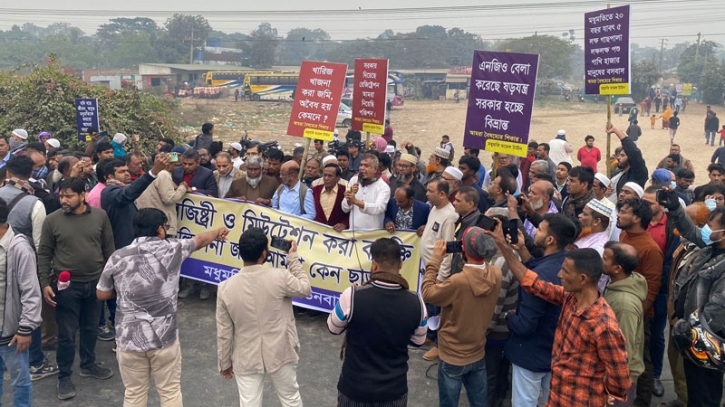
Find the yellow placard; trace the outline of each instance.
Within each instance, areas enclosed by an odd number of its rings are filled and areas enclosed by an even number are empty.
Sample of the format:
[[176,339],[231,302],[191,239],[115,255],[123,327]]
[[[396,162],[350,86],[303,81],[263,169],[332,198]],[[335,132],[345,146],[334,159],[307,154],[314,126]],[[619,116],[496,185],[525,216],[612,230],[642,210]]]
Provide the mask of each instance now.
[[517,156],[525,157],[527,152],[527,144],[523,144],[503,141],[499,140],[492,139],[488,139],[486,142],[485,151],[489,151],[497,153],[507,154]]
[[382,125],[371,123],[363,123],[363,131],[375,134],[380,134],[381,136],[384,132],[384,126]]
[[[329,311],[333,308],[343,290],[355,283],[361,285],[369,280],[371,265],[370,248],[373,242],[380,238],[392,238],[401,245],[403,262],[401,274],[408,282],[412,291],[419,285],[420,257],[417,247],[420,239],[415,232],[398,231],[394,236],[383,230],[354,232],[350,231],[337,232],[328,226],[262,206],[234,200],[221,199],[189,194],[177,205],[178,227],[177,237],[183,239],[223,227],[230,230],[227,241],[216,241],[202,250],[196,251],[182,266],[182,276],[214,284],[218,284],[238,272],[243,266],[239,251],[239,239],[243,231],[251,227],[261,227],[269,237],[275,236],[296,242],[303,267],[311,282],[313,294],[306,299],[300,299],[297,304],[307,308]],[[282,252],[270,246],[267,264],[273,267],[286,267],[286,257]]]
[[630,94],[629,85],[628,83],[616,83],[612,84],[600,84],[599,90],[601,95],[626,95]]
[[304,138],[315,139],[319,139],[325,141],[332,141],[334,137],[334,132],[322,130],[307,128],[304,131],[303,136]]

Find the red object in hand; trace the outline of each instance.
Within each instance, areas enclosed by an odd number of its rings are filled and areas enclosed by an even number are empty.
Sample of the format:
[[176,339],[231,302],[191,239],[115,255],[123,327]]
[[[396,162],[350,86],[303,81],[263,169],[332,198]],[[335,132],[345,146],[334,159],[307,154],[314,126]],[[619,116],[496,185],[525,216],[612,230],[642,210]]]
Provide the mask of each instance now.
[[63,271],[59,274],[58,281],[64,283],[65,283],[69,282],[70,278],[70,272],[68,271]]

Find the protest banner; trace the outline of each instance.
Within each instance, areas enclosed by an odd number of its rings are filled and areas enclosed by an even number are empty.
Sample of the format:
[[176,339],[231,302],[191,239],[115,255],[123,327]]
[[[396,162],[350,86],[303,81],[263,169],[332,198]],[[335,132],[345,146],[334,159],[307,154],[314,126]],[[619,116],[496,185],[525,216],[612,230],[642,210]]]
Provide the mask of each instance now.
[[352,106],[352,129],[376,134],[383,134],[385,118],[387,95],[388,59],[355,59],[354,80]]
[[[420,241],[415,231],[399,231],[393,236],[383,230],[358,232],[346,231],[338,234],[330,227],[269,208],[240,201],[214,198],[189,194],[177,205],[178,223],[177,237],[182,239],[191,238],[206,231],[224,227],[230,230],[227,241],[215,241],[204,249],[197,251],[182,264],[181,276],[216,285],[239,272],[243,265],[238,244],[241,233],[251,227],[261,227],[269,237],[275,236],[296,241],[301,262],[312,284],[312,294],[307,298],[293,300],[296,306],[328,312],[333,309],[343,290],[355,283],[362,285],[369,280],[371,267],[370,246],[376,240],[383,237],[395,239],[401,244],[403,264],[401,274],[408,282],[411,287],[419,287],[420,254],[416,248]],[[286,268],[285,254],[270,246],[267,263],[273,267]]]
[[94,98],[76,98],[75,103],[78,137],[79,141],[83,141],[87,142],[91,140],[90,136],[88,134],[88,128],[93,127],[99,130],[99,118],[98,101]]
[[526,155],[532,116],[539,59],[539,55],[529,54],[482,51],[475,51],[474,55],[463,146],[467,148],[476,148],[497,153],[502,153],[525,157]]
[[585,14],[585,94],[613,95],[625,95],[630,94],[631,75],[630,54],[630,6],[626,5],[592,12]]
[[693,86],[693,84],[691,83],[684,83],[683,85],[682,83],[681,95],[684,96],[692,96]]
[[303,61],[301,67],[294,100],[287,131],[287,135],[329,141],[333,139],[336,122],[347,70],[347,64],[309,61]]

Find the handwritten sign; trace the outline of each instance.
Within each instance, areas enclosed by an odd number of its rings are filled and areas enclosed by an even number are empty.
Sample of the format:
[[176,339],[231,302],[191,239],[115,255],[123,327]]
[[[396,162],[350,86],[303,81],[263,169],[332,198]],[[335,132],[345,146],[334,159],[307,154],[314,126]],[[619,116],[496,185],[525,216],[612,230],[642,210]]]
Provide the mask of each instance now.
[[98,101],[94,98],[75,98],[75,105],[77,124],[78,135],[79,141],[90,141],[90,137],[88,134],[88,128],[93,127],[99,130],[99,118]]
[[353,97],[352,102],[352,126],[353,130],[369,132],[375,134],[383,134],[387,96],[388,59],[356,59],[355,63]]
[[618,7],[587,13],[585,15],[585,94],[624,95],[630,93],[631,73],[630,56],[630,5]]
[[[195,252],[182,264],[181,276],[217,285],[239,272],[243,265],[238,244],[241,233],[251,227],[261,227],[268,236],[275,236],[296,241],[302,265],[310,280],[313,293],[307,298],[293,300],[296,305],[306,308],[329,312],[333,309],[343,290],[355,283],[362,285],[370,279],[371,261],[370,248],[373,242],[382,237],[396,239],[401,246],[401,258],[403,262],[401,274],[408,282],[410,287],[418,287],[419,279],[420,257],[417,247],[420,239],[415,232],[398,231],[392,236],[384,230],[336,233],[331,227],[261,206],[234,200],[219,199],[198,195],[188,195],[177,205],[178,225],[177,238],[186,239],[207,231],[225,227],[230,230],[228,241],[216,241],[205,248]],[[266,265],[278,268],[286,268],[286,255],[270,246]]]
[[307,61],[303,61],[301,67],[293,105],[287,131],[287,135],[331,141],[333,137],[348,65],[335,63]]
[[473,148],[525,157],[526,155],[530,129],[539,59],[539,55],[482,51],[475,51],[474,55],[468,107],[463,145],[468,148]]

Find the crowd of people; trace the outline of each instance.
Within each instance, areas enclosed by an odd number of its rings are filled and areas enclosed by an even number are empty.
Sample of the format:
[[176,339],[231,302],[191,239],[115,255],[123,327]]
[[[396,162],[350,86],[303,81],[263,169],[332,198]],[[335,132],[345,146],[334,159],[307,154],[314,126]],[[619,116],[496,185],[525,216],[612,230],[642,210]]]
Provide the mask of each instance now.
[[[417,232],[423,276],[419,295],[401,275],[401,248],[395,239],[381,238],[372,244],[370,280],[344,290],[326,322],[331,334],[344,335],[337,405],[345,407],[407,406],[408,345],[429,347],[422,358],[438,363],[439,406],[457,406],[464,386],[470,406],[500,406],[510,397],[512,406],[651,406],[652,396],[665,394],[660,378],[666,349],[675,382],[674,406],[718,406],[722,397],[722,339],[725,329],[725,217],[724,152],[714,154],[707,181],[695,186],[694,168],[676,143],[651,172],[633,136],[609,124],[605,130],[619,139],[622,147],[604,165],[615,165],[611,177],[597,171],[603,157],[590,134],[576,153],[563,129],[546,143],[529,142],[526,158],[495,153],[490,169],[481,163],[479,150],[465,147],[458,158],[450,137],[444,135],[436,149],[425,154],[409,141],[398,143],[392,130],[366,144],[352,130],[332,155],[318,139],[308,153],[298,147],[290,153],[232,142],[225,151],[208,122],[199,136],[183,145],[162,138],[151,155],[139,150],[138,137],[90,132],[91,140],[83,153],[65,149],[50,134],[41,133],[35,141],[21,128],[0,139],[0,237],[0,303],[2,319],[0,362],[11,374],[15,406],[32,405],[32,381],[58,375],[57,398],[67,401],[77,394],[71,377],[78,342],[80,376],[106,380],[114,371],[95,362],[96,340],[113,341],[125,393],[124,406],[146,406],[152,379],[163,406],[182,406],[181,359],[177,325],[177,300],[197,293],[203,301],[216,294],[217,351],[220,376],[237,381],[241,406],[261,406],[264,376],[270,376],[283,406],[303,406],[296,375],[299,347],[291,298],[310,296],[311,286],[292,241],[284,270],[264,266],[269,253],[268,236],[259,228],[245,229],[239,240],[241,271],[216,287],[179,277],[181,264],[191,253],[228,236],[228,229],[213,230],[189,239],[175,239],[177,228],[176,204],[188,193],[247,201],[325,225],[334,230],[386,230],[391,236],[403,230]],[[42,349],[55,349],[57,366],[46,358]]]

